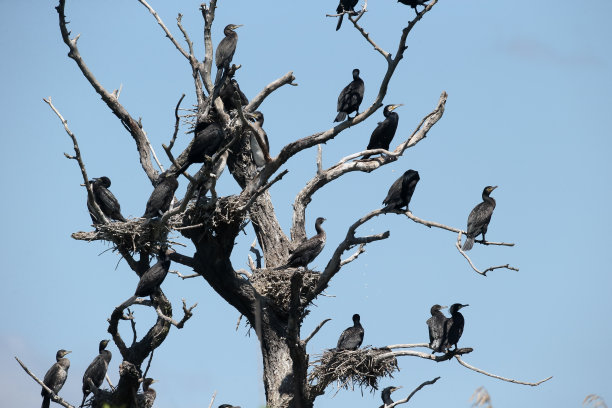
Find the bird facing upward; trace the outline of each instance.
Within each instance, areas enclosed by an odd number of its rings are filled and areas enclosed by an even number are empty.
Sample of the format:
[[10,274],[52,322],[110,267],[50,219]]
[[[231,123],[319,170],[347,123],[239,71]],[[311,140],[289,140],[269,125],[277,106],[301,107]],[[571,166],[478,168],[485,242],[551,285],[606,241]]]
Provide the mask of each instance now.
[[467,225],[467,237],[462,249],[465,251],[472,249],[474,242],[476,236],[482,234],[482,240],[485,241],[485,235],[487,231],[496,202],[490,195],[493,190],[497,188],[497,186],[486,186],[482,193],[482,202],[475,206],[469,215]]
[[360,322],[360,314],[354,314],[352,318],[354,325],[344,330],[340,336],[337,345],[337,350],[354,350],[358,349],[361,345],[363,341],[364,335],[364,330]]
[[215,55],[215,63],[217,68],[217,72],[215,82],[215,87],[219,86],[224,72],[227,72],[237,47],[238,35],[234,30],[242,26],[243,25],[229,24],[224,28],[224,33],[225,37],[218,44]]
[[108,366],[112,358],[112,354],[109,350],[105,350],[110,340],[102,340],[99,344],[99,354],[95,357],[86,370],[83,376],[83,383],[82,387],[83,395],[83,399],[81,405],[83,407],[87,397],[91,391],[88,379],[91,379],[96,388],[100,388],[104,381],[108,368]]
[[[397,104],[393,105],[387,105],[383,110],[383,114],[385,118],[381,123],[380,121],[371,135],[367,150],[382,148],[382,149],[389,150],[389,146],[395,135],[398,126],[399,116],[396,112],[392,112],[399,107],[404,105],[402,104]],[[371,155],[364,155],[362,159],[368,159]]]
[[[57,395],[65,383],[70,365],[69,359],[63,357],[72,352],[63,349],[59,349],[56,354],[56,363],[54,363],[46,373],[42,382]],[[44,388],[40,391],[43,398],[41,408],[49,408],[50,404],[50,395]]]
[[326,234],[321,225],[326,219],[318,216],[315,223],[315,228],[318,234],[303,242],[292,252],[287,261],[286,267],[305,267],[316,258],[322,250],[325,244],[326,238]]

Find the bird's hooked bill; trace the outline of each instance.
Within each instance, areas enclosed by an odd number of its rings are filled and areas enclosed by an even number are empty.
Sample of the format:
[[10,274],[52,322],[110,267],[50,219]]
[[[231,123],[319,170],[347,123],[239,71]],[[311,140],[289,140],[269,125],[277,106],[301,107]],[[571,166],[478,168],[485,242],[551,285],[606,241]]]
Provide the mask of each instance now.
[[401,106],[404,106],[404,104],[394,104],[396,105],[392,105],[389,110],[392,111]]

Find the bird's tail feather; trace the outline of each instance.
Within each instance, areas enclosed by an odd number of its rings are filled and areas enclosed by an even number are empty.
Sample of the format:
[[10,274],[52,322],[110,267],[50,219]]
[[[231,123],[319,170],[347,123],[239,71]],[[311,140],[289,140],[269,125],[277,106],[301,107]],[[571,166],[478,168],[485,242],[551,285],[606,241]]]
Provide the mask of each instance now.
[[465,242],[462,247],[462,250],[465,251],[472,249],[474,242],[474,237],[472,237],[468,236]]
[[336,30],[337,31],[339,30],[342,24],[343,18],[343,13],[341,16],[340,14],[337,25]]
[[49,408],[50,406],[50,397],[48,396],[44,396],[43,399],[42,403],[41,408]]
[[345,120],[347,116],[347,113],[341,111],[340,113],[339,111],[334,121],[335,122],[341,122]]
[[217,87],[219,86],[221,79],[223,75],[224,69],[223,67],[219,67],[217,70],[214,86]]

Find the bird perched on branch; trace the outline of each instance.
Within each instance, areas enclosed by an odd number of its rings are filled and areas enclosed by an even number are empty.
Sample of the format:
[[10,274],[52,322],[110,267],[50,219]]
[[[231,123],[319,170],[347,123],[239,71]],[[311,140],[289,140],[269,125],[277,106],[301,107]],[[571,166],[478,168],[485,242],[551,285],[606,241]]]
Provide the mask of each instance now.
[[344,330],[340,336],[337,345],[336,350],[354,350],[358,349],[361,345],[363,341],[364,334],[364,330],[360,322],[360,314],[354,314],[352,318],[354,325]]
[[215,63],[217,68],[217,72],[215,82],[215,87],[219,86],[224,72],[228,71],[237,46],[238,36],[234,30],[242,26],[243,25],[229,24],[224,28],[224,33],[225,37],[218,44],[215,55]]
[[457,350],[457,344],[462,335],[465,321],[463,315],[459,311],[461,308],[469,306],[468,304],[462,305],[464,304],[456,303],[450,306],[450,311],[451,317],[447,319],[445,324],[446,330],[446,341],[445,348],[450,349],[454,345]]
[[142,274],[136,289],[134,295],[138,297],[144,297],[153,295],[155,291],[162,283],[166,277],[171,263],[170,255],[176,251],[169,249],[164,250],[161,249],[158,258],[158,262]]
[[216,122],[209,124],[201,122],[197,125],[195,131],[195,136],[190,148],[186,161],[183,165],[177,172],[177,174],[184,172],[192,163],[204,163],[207,156],[210,158],[220,149],[222,144],[225,139],[225,133],[222,127]]
[[380,406],[380,408],[384,408],[389,405],[393,404],[394,401],[390,397],[393,392],[397,390],[403,388],[401,387],[390,386],[385,388],[381,391],[381,396],[383,403],[384,404]]
[[429,347],[432,348],[432,354],[436,352],[443,352],[446,344],[447,334],[447,325],[446,327],[447,318],[440,310],[447,307],[436,304],[430,308],[431,317],[426,321],[429,331]]
[[[392,112],[399,107],[404,105],[402,104],[398,104],[394,105],[388,105],[384,107],[383,112],[385,118],[381,123],[380,121],[371,135],[369,143],[367,147],[368,150],[381,148],[389,151],[389,146],[395,135],[398,126],[399,116],[396,112]],[[368,159],[371,155],[364,155],[362,159]]]
[[[95,178],[89,181],[92,188],[94,199],[97,204],[104,215],[109,218],[115,220],[125,222],[126,220],[122,215],[120,209],[120,205],[114,194],[107,189],[111,186],[111,180],[107,177],[104,176],[99,178]],[[96,216],[92,206],[88,199],[87,205],[93,224],[99,224],[102,222]]]
[[269,158],[269,143],[267,134],[263,128],[264,118],[263,113],[256,111],[249,115],[255,120],[254,126],[257,130],[263,145],[260,144],[256,135],[252,131],[250,134],[250,146],[254,162],[258,168],[264,166],[267,162],[266,158]]
[[154,189],[146,204],[146,209],[143,217],[148,219],[161,216],[169,209],[175,192],[178,187],[178,182],[175,175],[169,171],[165,171],[159,175]]
[[[221,87],[219,92],[219,96],[224,104],[225,110],[237,109],[241,106],[245,106],[248,105],[248,99],[244,93],[240,89],[238,82],[235,79],[227,77],[223,84]],[[234,97],[234,93],[238,93],[240,102],[240,106],[237,106]]]
[[285,267],[305,267],[316,258],[322,250],[325,244],[326,238],[326,234],[321,225],[326,219],[318,216],[315,223],[315,227],[317,234],[299,245],[296,249],[294,249],[288,259]]
[[357,116],[359,107],[363,99],[364,93],[364,81],[359,76],[360,72],[358,68],[352,71],[353,81],[348,84],[341,92],[338,98],[337,107],[338,114],[333,122],[341,122],[345,120],[350,113],[355,112]]
[[146,408],[152,408],[154,404],[156,397],[156,391],[149,386],[157,381],[151,378],[146,378],[143,382],[143,406]]
[[[54,363],[46,373],[42,382],[57,395],[63,386],[67,378],[70,363],[69,359],[63,357],[72,352],[63,349],[59,349],[56,354],[56,363]],[[41,408],[49,408],[50,404],[50,394],[42,387],[41,395],[43,398]]]
[[469,215],[467,225],[467,237],[465,242],[462,247],[462,250],[466,251],[472,249],[474,242],[476,236],[482,234],[482,240],[485,241],[485,235],[487,231],[496,202],[490,195],[493,190],[497,188],[497,186],[488,186],[483,189],[482,196],[483,202],[480,203],[473,208]]
[[422,5],[426,6],[427,4],[425,3],[429,0],[398,0],[398,2],[409,6],[413,8],[418,15],[418,13],[417,6]]
[[419,172],[411,169],[406,171],[403,175],[394,182],[390,188],[386,197],[383,201],[384,206],[383,211],[399,210],[405,206],[407,211],[409,209],[409,205],[417,183],[420,179]]
[[339,30],[342,24],[344,14],[342,13],[347,12],[354,12],[354,8],[357,4],[359,0],[340,0],[340,1],[336,10],[337,14],[340,14],[337,25],[336,30],[337,31]]
[[83,399],[81,405],[83,407],[86,399],[90,392],[92,392],[88,380],[90,378],[96,388],[100,388],[104,381],[108,368],[108,366],[112,358],[112,354],[109,350],[105,350],[110,340],[102,340],[99,344],[99,354],[95,357],[86,370],[83,376],[83,383],[82,387],[83,395]]

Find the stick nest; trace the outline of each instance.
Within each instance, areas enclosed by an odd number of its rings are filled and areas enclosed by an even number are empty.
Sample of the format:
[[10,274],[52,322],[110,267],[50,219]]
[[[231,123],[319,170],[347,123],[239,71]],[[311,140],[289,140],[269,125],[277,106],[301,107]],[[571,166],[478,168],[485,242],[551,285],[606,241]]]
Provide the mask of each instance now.
[[392,373],[399,369],[396,357],[390,357],[383,359],[376,359],[381,355],[392,351],[387,348],[372,348],[368,346],[357,350],[341,350],[331,349],[316,357],[312,364],[314,368],[309,375],[309,382],[322,391],[330,384],[336,380],[338,389],[354,389],[355,386],[368,389],[373,392],[378,389],[378,379],[388,376],[393,378]]
[[[279,269],[260,269],[255,272],[250,279],[251,285],[263,296],[265,296],[272,300],[279,310],[285,313],[289,312],[291,297],[291,278],[298,268]],[[308,296],[312,294],[320,277],[320,273],[309,270],[302,270],[302,286],[300,292],[300,298],[303,304]]]

